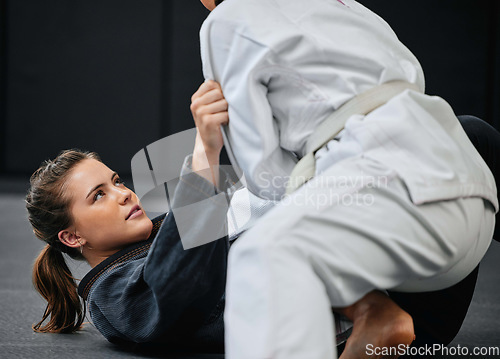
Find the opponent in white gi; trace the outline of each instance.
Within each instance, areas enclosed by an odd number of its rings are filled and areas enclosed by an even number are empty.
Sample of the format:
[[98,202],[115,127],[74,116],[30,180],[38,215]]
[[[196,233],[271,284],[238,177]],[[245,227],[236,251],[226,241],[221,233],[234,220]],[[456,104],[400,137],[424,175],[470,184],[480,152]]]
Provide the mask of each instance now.
[[401,291],[427,291],[440,289],[457,283],[476,267],[490,244],[498,204],[493,176],[466,136],[449,105],[443,99],[424,95],[424,75],[416,58],[399,40],[385,21],[353,0],[224,0],[216,9],[214,0],[201,0],[212,12],[203,25],[200,36],[204,76],[220,83],[229,104],[229,126],[225,130],[234,161],[245,173],[248,188],[261,198],[282,199],[289,176],[297,161],[307,153],[307,141],[318,125],[348,101],[381,84],[403,81],[413,85],[417,90],[405,90],[368,114],[350,116],[341,134],[316,153],[316,176],[270,211],[238,241],[230,254],[225,313],[227,358],[333,358],[335,352],[331,307],[347,307],[375,289],[395,289]]

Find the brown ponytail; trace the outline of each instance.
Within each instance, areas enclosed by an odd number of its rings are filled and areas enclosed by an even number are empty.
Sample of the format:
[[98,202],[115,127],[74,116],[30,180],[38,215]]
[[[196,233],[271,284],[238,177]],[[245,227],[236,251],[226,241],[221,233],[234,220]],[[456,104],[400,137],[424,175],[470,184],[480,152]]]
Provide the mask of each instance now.
[[[50,245],[46,245],[35,261],[33,272],[33,283],[36,289],[48,303],[45,312],[41,321],[33,325],[33,330],[37,332],[66,333],[70,333],[80,329],[85,317],[85,306],[82,306],[77,293],[77,287],[74,279],[65,261],[62,253]],[[42,324],[50,315],[50,320],[46,325],[42,326]]]
[[[26,207],[28,211],[28,218],[36,236],[47,244],[35,261],[33,269],[33,283],[36,290],[41,294],[48,304],[41,321],[33,325],[33,330],[37,332],[64,333],[71,333],[80,329],[85,317],[85,307],[81,302],[77,292],[77,285],[65,261],[63,253],[65,253],[74,259],[83,260],[84,258],[77,249],[68,247],[60,242],[58,236],[59,231],[69,227],[72,221],[69,209],[70,200],[64,191],[66,179],[72,169],[81,161],[87,159],[100,160],[98,154],[77,150],[62,151],[53,161],[45,161],[42,165],[32,176],[30,180],[31,186],[26,197]],[[50,317],[49,322],[42,327],[42,323]]]

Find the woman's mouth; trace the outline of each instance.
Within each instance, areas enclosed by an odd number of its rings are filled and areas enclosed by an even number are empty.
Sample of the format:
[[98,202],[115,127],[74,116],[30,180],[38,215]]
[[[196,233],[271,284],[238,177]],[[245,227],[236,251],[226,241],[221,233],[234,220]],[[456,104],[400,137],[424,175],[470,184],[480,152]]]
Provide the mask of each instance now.
[[142,215],[144,213],[139,205],[135,205],[135,207],[134,205],[126,218],[126,220],[133,219],[138,217]]

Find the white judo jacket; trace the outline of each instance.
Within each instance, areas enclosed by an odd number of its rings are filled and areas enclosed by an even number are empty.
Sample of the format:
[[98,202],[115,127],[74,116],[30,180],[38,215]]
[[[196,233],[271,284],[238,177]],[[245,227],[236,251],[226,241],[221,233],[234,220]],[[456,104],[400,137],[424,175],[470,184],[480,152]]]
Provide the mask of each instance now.
[[498,209],[495,181],[489,169],[466,136],[450,106],[441,98],[424,95],[424,75],[418,60],[399,40],[388,24],[378,16],[353,0],[226,0],[208,16],[200,32],[201,49],[204,77],[220,83],[229,105],[229,124],[224,130],[233,159],[245,174],[248,188],[261,198],[277,200],[283,196],[286,182],[299,157],[304,156],[306,140],[318,125],[345,102],[371,88],[390,81],[403,80],[417,85],[421,92],[407,90],[366,116],[354,115],[347,121],[341,140],[331,144],[329,164],[358,156],[369,157],[394,169],[405,182],[413,202],[417,204],[462,197],[477,196],[487,199]]

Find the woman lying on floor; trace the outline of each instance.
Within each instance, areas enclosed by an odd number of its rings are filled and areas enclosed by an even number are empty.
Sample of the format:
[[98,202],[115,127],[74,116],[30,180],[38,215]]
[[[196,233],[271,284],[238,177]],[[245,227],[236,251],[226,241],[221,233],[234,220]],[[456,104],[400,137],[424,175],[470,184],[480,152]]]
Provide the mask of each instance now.
[[[122,183],[118,175],[103,164],[95,153],[76,151],[64,151],[54,161],[48,161],[32,175],[31,188],[26,198],[30,221],[37,237],[47,243],[35,263],[33,276],[35,287],[48,302],[43,319],[33,327],[38,332],[74,332],[80,328],[85,316],[77,291],[76,285],[62,253],[76,259],[85,259],[93,268],[78,286],[79,295],[88,303],[92,320],[99,331],[111,342],[124,344],[137,343],[156,343],[168,345],[169,349],[186,349],[192,351],[223,351],[223,326],[224,292],[229,244],[223,232],[219,240],[184,251],[172,214],[149,220],[140,206],[137,196]],[[212,165],[217,163],[222,144],[219,127],[204,141],[197,137],[191,164],[193,173],[184,173],[173,200],[188,196],[195,202],[212,197],[216,192],[217,178],[209,171],[199,171],[207,168],[205,153],[206,147]],[[203,223],[216,221],[225,222],[225,204],[210,200],[205,218],[196,218],[196,225],[203,234]],[[219,123],[227,122],[227,108],[219,89],[216,95],[212,92],[204,107],[208,114],[217,113]],[[482,128],[469,127],[476,137],[483,137],[489,134]],[[50,317],[46,325],[41,324]],[[200,190],[192,191],[193,186]]]
[[[193,220],[192,228],[201,237],[205,235],[204,229],[215,222],[220,223],[221,232],[218,240],[185,251],[172,213],[149,220],[135,193],[126,187],[118,175],[106,166],[95,153],[72,150],[64,151],[54,160],[45,162],[32,176],[30,189],[26,198],[29,220],[37,237],[47,243],[34,264],[33,279],[36,290],[49,302],[41,321],[32,327],[36,332],[70,333],[80,329],[85,317],[86,308],[81,305],[79,294],[87,304],[94,325],[110,342],[123,344],[154,343],[165,345],[171,350],[179,349],[192,351],[223,352],[223,327],[224,293],[229,243],[225,230],[227,200],[216,195],[218,191],[215,185],[218,175],[208,170],[207,157],[218,160],[222,145],[222,138],[214,152],[205,149],[200,136],[197,136],[192,157],[187,159],[171,207],[176,208],[187,201],[194,203],[210,198],[205,211]],[[63,253],[74,259],[85,260],[93,268],[77,286],[64,258]],[[221,124],[227,122],[227,106],[220,90],[215,97],[208,96],[206,111],[213,112]],[[344,329],[337,338],[340,342],[346,333]],[[214,137],[221,136],[218,127]]]

